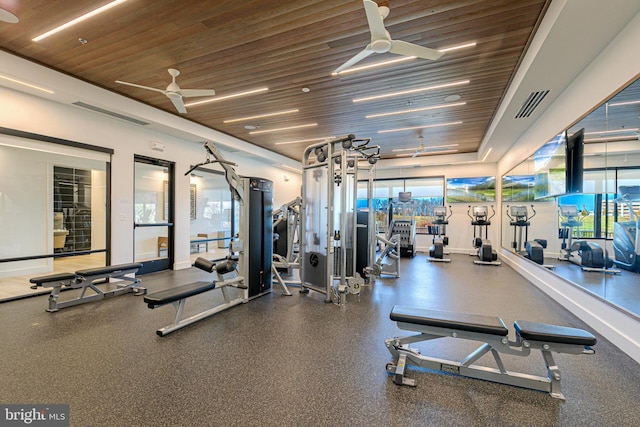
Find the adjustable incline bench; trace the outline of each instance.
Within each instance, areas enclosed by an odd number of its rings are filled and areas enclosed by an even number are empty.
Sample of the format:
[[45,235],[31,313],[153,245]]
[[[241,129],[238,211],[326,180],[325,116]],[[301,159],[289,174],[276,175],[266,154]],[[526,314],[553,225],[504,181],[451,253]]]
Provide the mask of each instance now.
[[[174,331],[213,315],[228,308],[248,301],[248,290],[243,277],[238,275],[236,262],[229,260],[216,263],[200,257],[194,262],[193,266],[209,273],[217,272],[217,280],[211,282],[201,281],[178,286],[164,290],[145,296],[144,302],[152,309],[171,303],[176,308],[176,317],[173,323],[156,331],[157,335],[164,336]],[[213,307],[185,319],[181,319],[187,298],[215,289],[220,289],[224,299],[224,303]],[[231,300],[226,288],[228,285],[243,290],[236,299]]]
[[[146,294],[146,288],[139,286],[140,280],[134,277],[128,277],[127,275],[136,273],[143,265],[139,263],[129,263],[76,271],[75,273],[59,273],[30,279],[30,283],[35,284],[30,288],[35,289],[40,286],[53,288],[49,297],[49,305],[46,311],[54,312],[60,309],[130,292],[139,295]],[[67,301],[59,302],[60,293],[63,287],[69,287],[73,289],[82,289],[79,297]],[[96,286],[100,282],[108,282],[112,279],[117,279],[127,283],[117,283],[115,289],[104,291]],[[87,288],[93,290],[94,294],[86,295]]]
[[[408,364],[437,371],[547,392],[553,397],[564,400],[560,383],[561,377],[560,370],[553,360],[552,352],[575,354],[595,354],[591,346],[596,345],[596,338],[588,332],[580,329],[517,320],[514,324],[516,333],[516,341],[509,341],[507,336],[509,331],[501,318],[402,306],[397,305],[391,310],[390,319],[396,322],[400,329],[418,332],[420,334],[399,338],[386,339],[385,344],[394,358],[394,362],[387,364],[387,372],[392,375],[394,384],[416,386],[415,380],[405,378],[405,369]],[[459,362],[420,355],[419,350],[410,348],[409,344],[446,337],[483,342],[483,344]],[[508,371],[505,368],[499,353],[528,357],[532,349],[541,351],[548,373],[547,377],[543,377]],[[496,369],[472,364],[490,351],[498,368]]]

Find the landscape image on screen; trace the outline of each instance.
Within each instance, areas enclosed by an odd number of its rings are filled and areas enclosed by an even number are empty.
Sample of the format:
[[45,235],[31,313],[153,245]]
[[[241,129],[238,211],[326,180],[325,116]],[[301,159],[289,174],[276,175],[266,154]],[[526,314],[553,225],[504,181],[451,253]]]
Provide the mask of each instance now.
[[535,183],[534,190],[534,198],[537,200],[552,196],[563,195],[566,191],[566,134],[563,132],[555,137],[534,153],[534,179]]
[[535,200],[534,195],[534,188],[535,184],[534,175],[507,175],[502,177],[502,202],[523,202]]
[[452,178],[447,178],[446,189],[446,199],[447,203],[460,203],[491,202],[495,201],[495,177],[489,177]]

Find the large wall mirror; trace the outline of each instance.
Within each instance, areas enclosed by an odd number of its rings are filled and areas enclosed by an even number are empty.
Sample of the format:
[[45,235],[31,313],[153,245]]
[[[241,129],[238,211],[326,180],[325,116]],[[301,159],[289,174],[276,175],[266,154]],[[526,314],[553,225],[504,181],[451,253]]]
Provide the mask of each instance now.
[[566,279],[640,318],[640,234],[639,230],[640,196],[640,78],[617,93],[578,122],[548,141],[543,141],[534,154],[502,177],[502,206],[503,212],[502,245]]

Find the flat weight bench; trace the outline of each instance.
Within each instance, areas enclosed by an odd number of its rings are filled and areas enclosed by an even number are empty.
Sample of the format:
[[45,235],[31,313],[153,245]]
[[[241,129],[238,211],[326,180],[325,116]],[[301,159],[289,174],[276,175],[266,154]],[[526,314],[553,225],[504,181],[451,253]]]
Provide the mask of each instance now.
[[[248,292],[243,277],[238,276],[235,262],[228,260],[216,263],[200,257],[194,262],[193,266],[210,273],[217,272],[217,280],[211,282],[201,281],[178,286],[153,293],[145,296],[144,301],[151,310],[164,305],[173,304],[176,310],[176,317],[173,323],[156,331],[159,336],[164,336],[174,331],[213,315],[228,308],[248,301]],[[225,303],[220,304],[187,318],[182,319],[183,312],[188,298],[197,295],[216,289],[220,289]],[[239,296],[232,300],[227,291],[226,286],[235,287],[242,290]]]
[[[588,332],[580,329],[518,320],[514,324],[516,335],[516,341],[509,341],[507,328],[501,318],[402,306],[396,305],[391,312],[390,317],[400,329],[419,332],[419,334],[401,338],[389,338],[384,343],[394,358],[394,362],[387,364],[387,372],[392,375],[394,384],[416,386],[415,380],[406,378],[405,371],[407,364],[438,371],[515,386],[548,392],[552,397],[564,400],[560,384],[561,376],[560,371],[553,359],[551,352],[575,354],[592,354],[596,352],[590,347],[596,344],[596,338]],[[484,342],[478,348],[459,362],[421,355],[419,350],[410,348],[408,344],[447,337]],[[541,351],[548,373],[547,377],[507,371],[499,353],[526,357],[530,355],[532,349]],[[490,351],[498,369],[473,364]]]
[[[89,269],[79,270],[74,273],[59,273],[30,279],[34,289],[40,286],[53,288],[49,297],[47,311],[54,312],[64,308],[81,304],[104,298],[132,292],[136,295],[146,294],[146,288],[139,286],[140,280],[134,277],[127,276],[136,273],[143,265],[139,263],[129,263]],[[80,294],[77,298],[60,302],[59,298],[62,287],[68,287],[74,289],[82,289]],[[126,283],[116,283],[116,288],[109,290],[102,290],[96,286],[98,282],[111,281],[111,279],[117,279]],[[95,293],[86,296],[87,289],[92,289]]]

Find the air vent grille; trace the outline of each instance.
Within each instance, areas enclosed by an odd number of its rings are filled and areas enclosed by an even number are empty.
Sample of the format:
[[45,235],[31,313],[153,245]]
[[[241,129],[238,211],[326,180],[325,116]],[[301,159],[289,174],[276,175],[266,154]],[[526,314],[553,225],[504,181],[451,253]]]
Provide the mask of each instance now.
[[521,118],[528,118],[540,104],[546,96],[551,90],[544,90],[530,93],[518,112],[515,116],[516,119]]
[[130,117],[117,113],[95,106],[79,101],[77,101],[72,104],[89,110],[97,112],[127,121],[136,124],[144,126],[149,125],[149,123]]

